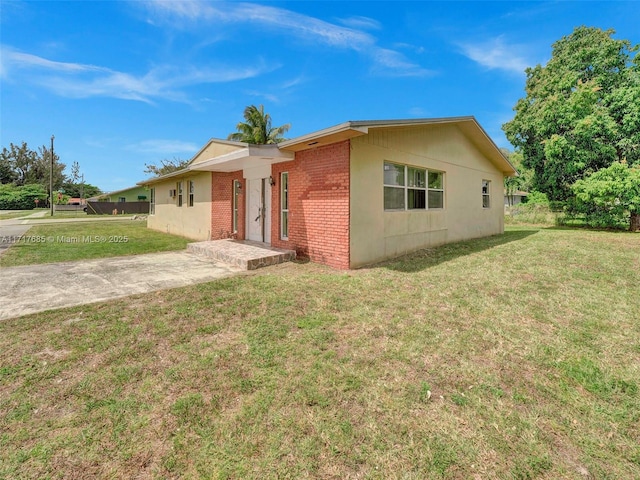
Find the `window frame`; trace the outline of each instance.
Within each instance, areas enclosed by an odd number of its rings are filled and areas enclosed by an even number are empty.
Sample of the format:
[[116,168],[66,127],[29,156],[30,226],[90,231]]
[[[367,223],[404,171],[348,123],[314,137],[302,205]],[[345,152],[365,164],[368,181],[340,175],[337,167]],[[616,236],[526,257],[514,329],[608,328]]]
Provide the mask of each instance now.
[[491,181],[483,178],[482,183],[482,209],[491,209]]
[[176,206],[178,207],[182,207],[183,205],[183,181],[179,181],[177,182],[176,183]]
[[194,197],[195,187],[194,180],[190,178],[187,182],[188,194],[188,198],[187,207],[193,207],[194,205]]
[[118,197],[118,202],[116,203],[126,203],[126,197]]
[[[420,210],[428,211],[431,210],[444,210],[445,206],[445,172],[443,171],[418,166],[399,163],[385,160],[383,163],[383,172],[387,172],[387,165],[395,167],[401,167],[403,170],[402,180],[404,185],[387,183],[383,173],[383,204],[386,204],[386,195],[387,189],[395,189],[403,191],[403,203],[401,208],[387,208],[383,206],[385,212],[411,211]],[[434,207],[429,206],[429,192],[440,192],[442,197],[442,206]],[[441,188],[429,187],[429,178],[430,174],[436,174],[440,176],[441,180]],[[423,197],[415,193],[411,194],[409,192],[424,192]],[[424,207],[420,206],[415,206],[417,203],[424,204]]]
[[280,177],[280,238],[283,240],[288,240],[289,236],[289,172],[281,172]]
[[238,233],[239,215],[239,199],[241,188],[241,184],[240,180],[234,179],[232,185],[232,227],[233,233]]
[[149,214],[154,216],[155,212],[156,199],[155,192],[155,187],[151,187],[150,190],[150,199]]

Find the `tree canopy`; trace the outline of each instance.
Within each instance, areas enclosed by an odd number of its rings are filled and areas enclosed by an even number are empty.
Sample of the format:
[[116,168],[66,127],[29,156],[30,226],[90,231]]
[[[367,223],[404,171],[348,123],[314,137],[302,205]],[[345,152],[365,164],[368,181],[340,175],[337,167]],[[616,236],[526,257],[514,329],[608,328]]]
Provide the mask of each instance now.
[[263,104],[258,107],[251,105],[246,107],[243,114],[245,122],[239,122],[236,126],[237,132],[232,133],[228,136],[228,140],[233,140],[253,144],[276,144],[286,140],[283,136],[290,128],[290,124],[286,124],[278,127],[273,127],[271,117],[267,112],[265,114]]
[[[27,145],[25,141],[20,145],[14,145],[12,142],[7,150],[5,146],[0,153],[0,183],[6,184],[11,183],[17,186],[36,184],[40,185],[48,191],[51,168],[50,164],[51,160],[51,151],[45,146],[39,147],[38,151],[31,150]],[[53,166],[53,186],[54,190],[59,189],[66,179],[64,174],[65,164],[61,163],[58,155],[54,153]]]
[[547,194],[551,200],[565,200],[572,196],[571,184],[617,161],[625,161],[631,164],[640,163],[640,55],[636,53],[639,46],[632,46],[629,41],[613,39],[614,31],[582,26],[553,44],[552,57],[546,65],[527,69],[526,96],[516,103],[514,119],[503,125],[506,136],[523,154],[523,165],[533,171],[532,187]]
[[161,160],[159,164],[145,164],[144,174],[150,174],[154,176],[160,176],[175,172],[184,168],[189,164],[189,160],[184,160],[174,157],[172,160],[166,159]]

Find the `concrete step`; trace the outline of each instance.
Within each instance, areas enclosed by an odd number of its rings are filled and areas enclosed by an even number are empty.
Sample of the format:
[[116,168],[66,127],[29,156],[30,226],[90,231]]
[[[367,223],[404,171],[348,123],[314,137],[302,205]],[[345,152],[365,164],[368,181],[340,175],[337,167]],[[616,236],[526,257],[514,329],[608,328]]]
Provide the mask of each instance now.
[[247,270],[253,270],[258,268],[277,264],[289,261],[295,259],[296,255],[295,251],[275,248],[263,243],[244,240],[223,239],[210,241],[191,243],[187,245],[187,251],[193,254],[209,258]]

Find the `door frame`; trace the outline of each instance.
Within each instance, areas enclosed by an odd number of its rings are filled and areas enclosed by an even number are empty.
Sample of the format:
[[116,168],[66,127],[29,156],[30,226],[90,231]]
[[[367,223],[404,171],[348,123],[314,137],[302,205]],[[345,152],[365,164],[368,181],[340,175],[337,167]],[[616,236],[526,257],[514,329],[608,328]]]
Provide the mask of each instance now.
[[252,198],[251,198],[253,182],[260,182],[260,198],[258,203],[260,212],[259,214],[261,225],[261,240],[257,240],[269,245],[271,244],[271,190],[270,177],[260,177],[256,178],[247,178],[247,187],[246,230],[246,239],[256,241],[250,238],[250,222],[256,221],[254,216],[259,212],[252,211]]

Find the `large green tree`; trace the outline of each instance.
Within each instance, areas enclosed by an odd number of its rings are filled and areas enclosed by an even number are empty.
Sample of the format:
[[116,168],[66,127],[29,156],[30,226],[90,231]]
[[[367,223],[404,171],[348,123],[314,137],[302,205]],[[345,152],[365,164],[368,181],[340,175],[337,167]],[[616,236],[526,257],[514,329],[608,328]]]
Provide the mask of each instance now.
[[[48,192],[51,169],[51,151],[45,146],[39,147],[38,151],[31,150],[27,145],[25,141],[21,145],[10,144],[9,148],[3,148],[0,154],[0,165],[2,165],[2,183],[12,183],[18,186],[33,184],[38,184],[44,187]],[[54,153],[53,160],[53,184],[54,190],[59,189],[66,179],[64,173],[65,165],[61,163],[58,155]]]
[[282,136],[290,129],[290,124],[286,124],[278,127],[273,127],[271,117],[267,112],[265,114],[263,104],[258,107],[251,105],[246,107],[243,114],[245,121],[238,123],[236,127],[238,131],[229,135],[227,139],[253,144],[277,144],[286,139]]
[[614,31],[582,26],[553,44],[552,57],[546,65],[526,69],[526,96],[518,101],[514,109],[516,113],[514,119],[502,126],[508,139],[523,153],[523,165],[533,171],[532,187],[547,194],[551,200],[564,200],[572,196],[571,185],[577,180],[609,166],[615,161],[626,161],[631,164],[640,162],[640,55],[636,54],[639,46],[632,46],[629,41],[613,39]]

